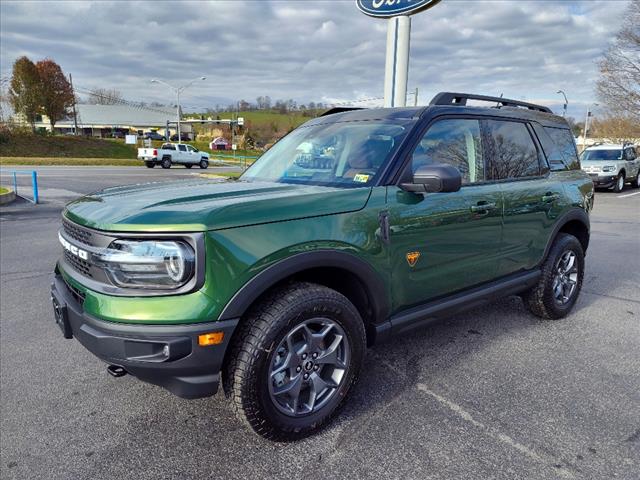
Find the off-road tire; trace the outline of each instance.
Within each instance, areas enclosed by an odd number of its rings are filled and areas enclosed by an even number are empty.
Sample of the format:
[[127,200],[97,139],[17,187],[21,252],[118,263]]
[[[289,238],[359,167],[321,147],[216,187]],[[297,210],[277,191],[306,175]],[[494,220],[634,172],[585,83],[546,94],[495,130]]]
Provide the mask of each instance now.
[[[264,438],[280,441],[289,441],[305,437],[317,430],[335,415],[357,378],[364,356],[366,345],[364,324],[357,310],[349,300],[338,292],[321,285],[305,283],[292,283],[277,289],[251,308],[234,334],[230,347],[230,354],[223,368],[223,388],[237,417]],[[328,403],[318,410],[301,417],[288,416],[277,409],[269,393],[269,378],[271,362],[282,339],[296,326],[311,318],[326,317],[340,325],[346,334],[350,350],[350,360],[342,381]]]
[[161,162],[161,165],[163,169],[167,169],[171,168],[172,163],[170,157],[164,157]]
[[201,161],[199,163],[200,168],[203,169],[207,169],[209,164],[209,162],[205,159],[201,159]]
[[[616,179],[615,184],[613,188],[614,193],[619,193],[623,191],[625,183],[625,178],[623,173],[619,173]],[[622,181],[620,180],[622,177]]]
[[[555,240],[542,267],[542,273],[537,285],[523,295],[523,300],[530,312],[539,317],[546,319],[559,319],[565,317],[575,305],[580,293],[584,275],[584,252],[581,244],[577,238],[570,234],[560,233]],[[578,264],[578,275],[576,288],[570,300],[564,305],[560,305],[555,301],[552,288],[556,271],[556,266],[560,258],[568,249],[576,253],[576,260]]]
[[155,162],[151,161],[146,161],[148,162],[145,162],[146,167],[149,168],[154,168],[155,166]]

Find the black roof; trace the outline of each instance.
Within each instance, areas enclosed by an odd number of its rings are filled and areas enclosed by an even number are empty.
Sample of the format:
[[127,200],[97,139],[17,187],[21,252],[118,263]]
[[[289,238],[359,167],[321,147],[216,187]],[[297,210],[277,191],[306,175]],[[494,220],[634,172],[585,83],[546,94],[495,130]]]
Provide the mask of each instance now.
[[[415,120],[429,116],[449,114],[464,115],[487,115],[536,121],[545,126],[564,128],[568,128],[566,120],[562,117],[554,114],[546,107],[504,98],[465,94],[442,92],[437,95],[429,106],[385,108],[338,108],[327,111],[324,115],[305,123],[311,125],[332,122],[378,120]],[[475,99],[497,104],[489,106],[469,106],[465,104],[467,99]],[[455,100],[462,97],[465,101],[461,102]]]

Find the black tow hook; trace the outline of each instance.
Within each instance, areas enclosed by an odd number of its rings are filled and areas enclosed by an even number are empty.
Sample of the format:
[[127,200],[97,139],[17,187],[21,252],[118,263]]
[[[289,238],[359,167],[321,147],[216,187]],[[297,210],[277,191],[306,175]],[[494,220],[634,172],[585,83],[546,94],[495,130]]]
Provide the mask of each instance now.
[[127,375],[127,372],[123,367],[115,365],[109,365],[107,368],[108,373],[114,377],[116,378],[121,377]]

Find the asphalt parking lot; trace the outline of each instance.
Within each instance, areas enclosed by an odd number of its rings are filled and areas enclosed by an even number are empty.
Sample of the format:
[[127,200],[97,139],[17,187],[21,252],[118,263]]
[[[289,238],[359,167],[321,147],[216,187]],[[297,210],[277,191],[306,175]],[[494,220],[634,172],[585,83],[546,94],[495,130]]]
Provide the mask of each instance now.
[[18,204],[0,212],[0,336],[1,470],[3,479],[301,478],[321,478],[548,479],[640,478],[640,192],[626,188],[623,193],[597,192],[583,290],[573,314],[561,321],[542,321],[527,313],[518,297],[511,297],[369,350],[361,379],[344,410],[326,430],[304,441],[288,444],[267,442],[248,431],[234,418],[222,395],[194,401],[182,400],[161,389],[129,377],[111,378],[102,364],[75,341],[64,340],[53,320],[49,298],[51,272],[60,250],[56,236],[62,204],[74,196],[111,185],[190,176],[195,173],[181,169],[161,170],[78,167],[39,167],[43,205]]

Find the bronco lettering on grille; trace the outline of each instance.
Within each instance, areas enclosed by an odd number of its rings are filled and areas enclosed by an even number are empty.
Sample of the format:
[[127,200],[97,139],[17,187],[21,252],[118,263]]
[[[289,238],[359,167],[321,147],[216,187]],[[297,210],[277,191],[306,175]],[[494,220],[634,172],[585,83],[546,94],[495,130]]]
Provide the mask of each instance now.
[[77,247],[69,242],[59,233],[59,240],[64,249],[76,256],[84,260],[88,260],[89,256],[88,252]]

